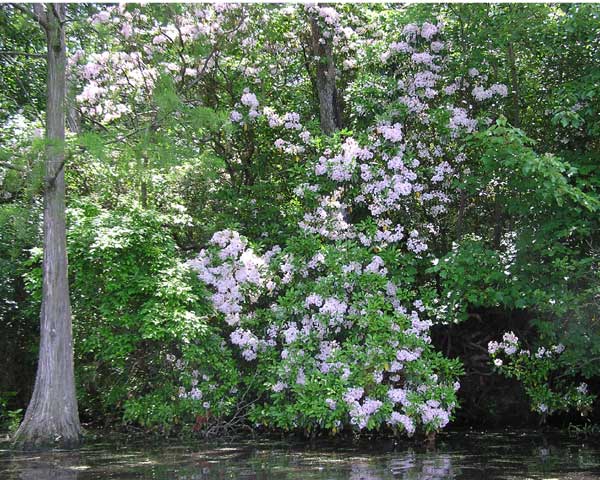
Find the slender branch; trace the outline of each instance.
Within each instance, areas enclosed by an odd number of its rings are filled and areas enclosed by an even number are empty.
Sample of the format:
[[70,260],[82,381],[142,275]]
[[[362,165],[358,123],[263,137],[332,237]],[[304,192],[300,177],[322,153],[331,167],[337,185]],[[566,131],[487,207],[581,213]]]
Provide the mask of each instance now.
[[14,165],[8,162],[2,161],[0,161],[0,167],[2,167],[18,171],[23,172],[27,171],[26,170],[25,168]]
[[43,4],[38,4],[36,3],[32,4],[33,8],[34,9],[30,9],[23,5],[18,3],[11,3],[11,6],[16,9],[38,22],[46,31],[48,27],[48,19],[46,14],[44,11]]
[[21,56],[30,57],[41,58],[45,58],[46,56],[45,54],[35,53],[31,53],[19,51],[5,50],[0,50],[0,56]]
[[[14,78],[19,85],[22,91],[24,96],[28,99],[29,103],[35,103],[33,98],[30,92],[31,88],[24,83],[20,75],[16,75]],[[34,113],[36,117],[40,122],[41,124],[45,124],[45,119],[43,119],[40,113],[39,109],[34,109]],[[16,61],[14,57],[7,57],[7,61],[14,65]]]
[[[221,45],[220,41],[223,37],[221,37],[216,39],[209,54],[205,59],[204,64],[197,74],[193,81],[187,86],[188,89],[193,87],[200,82],[206,71],[213,56],[215,56],[219,50]],[[237,24],[232,30],[224,32],[224,37],[229,38],[241,28],[245,20],[245,16],[241,16],[240,20]]]
[[143,128],[139,128],[131,131],[125,134],[119,136],[119,135],[113,140],[105,141],[105,145],[116,143],[121,143],[128,139],[129,138],[138,134],[142,129]]
[[84,115],[82,112],[81,116],[82,118],[91,122],[100,128],[105,131],[108,131],[108,128],[104,125],[98,121],[96,120],[91,116]]

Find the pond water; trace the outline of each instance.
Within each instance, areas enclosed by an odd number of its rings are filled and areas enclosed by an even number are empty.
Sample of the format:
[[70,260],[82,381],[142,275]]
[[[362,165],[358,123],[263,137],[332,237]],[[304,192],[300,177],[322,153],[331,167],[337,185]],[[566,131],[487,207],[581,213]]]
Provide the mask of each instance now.
[[384,442],[338,443],[318,443],[314,444],[257,440],[245,440],[234,444],[180,443],[147,444],[138,442],[100,441],[88,444],[79,450],[38,453],[15,452],[8,449],[8,443],[0,444],[0,480],[34,480],[148,479],[156,480],[261,479],[381,480],[390,479],[429,480],[454,479],[575,479],[579,480],[600,479],[600,442],[589,439],[569,437],[558,434],[540,434],[529,432],[495,433],[453,432],[440,435],[434,447],[407,443]]

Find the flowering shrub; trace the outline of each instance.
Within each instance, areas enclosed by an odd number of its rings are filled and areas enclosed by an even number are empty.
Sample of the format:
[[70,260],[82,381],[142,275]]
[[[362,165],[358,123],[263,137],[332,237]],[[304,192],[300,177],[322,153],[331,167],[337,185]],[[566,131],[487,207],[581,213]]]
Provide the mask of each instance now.
[[565,364],[561,357],[566,347],[560,343],[548,347],[540,346],[533,352],[525,348],[513,332],[505,332],[501,342],[493,341],[489,343],[488,350],[494,365],[501,374],[516,379],[522,383],[531,403],[531,410],[542,415],[542,419],[553,413],[575,409],[585,415],[589,412],[596,396],[589,393],[587,383],[574,384],[572,379],[565,375]]
[[[383,258],[370,252],[355,242],[326,245],[313,235],[293,241],[283,250],[276,248],[259,257],[236,232],[217,232],[211,241],[212,247],[190,263],[198,271],[199,277],[213,288],[212,302],[230,328],[229,339],[259,379],[263,401],[254,407],[250,416],[255,422],[287,430],[330,430],[334,433],[346,427],[371,430],[389,426],[411,436],[417,430],[432,432],[446,426],[457,403],[459,365],[434,351],[430,343],[428,308],[412,294],[408,286],[395,284]],[[394,258],[389,252],[384,252],[389,261]]]
[[[459,365],[433,349],[429,332],[434,320],[445,320],[446,311],[425,275],[419,279],[403,270],[409,265],[424,270],[430,240],[434,240],[451,197],[453,179],[460,176],[465,153],[455,153],[463,136],[476,130],[479,124],[465,109],[452,106],[452,95],[485,79],[473,71],[471,80],[454,79],[453,89],[443,91],[444,44],[439,39],[440,25],[406,26],[402,44],[393,44],[382,59],[405,54],[388,73],[392,78],[398,71],[406,72],[397,80],[399,95],[390,97],[386,116],[366,128],[359,138],[341,135],[330,138],[318,159],[305,171],[304,180],[294,191],[305,212],[298,224],[301,234],[281,248],[276,246],[261,257],[250,248],[247,240],[230,230],[215,233],[210,247],[189,263],[213,293],[211,301],[229,329],[229,339],[245,362],[252,362],[262,401],[249,413],[255,422],[288,430],[312,431],[323,429],[334,432],[350,426],[358,431],[390,427],[410,436],[417,431],[434,432],[446,426],[457,403]],[[293,111],[281,116],[266,107],[261,114],[257,97],[247,88],[229,119],[234,123],[267,121],[270,129],[282,128],[287,137],[275,140],[274,147],[292,156],[304,152],[303,144],[310,138]],[[499,86],[493,86],[480,100],[507,93]],[[324,10],[325,23],[334,17]]]
[[[330,240],[356,240],[366,247],[404,244],[407,250],[419,257],[426,256],[447,219],[445,214],[456,195],[456,186],[469,171],[466,167],[466,137],[492,121],[484,115],[474,116],[483,111],[477,103],[491,98],[506,95],[506,86],[496,85],[483,89],[488,77],[474,70],[470,76],[453,77],[447,70],[447,46],[441,39],[441,26],[426,23],[421,26],[410,24],[404,28],[400,42],[375,42],[365,61],[370,62],[377,75],[368,68],[349,88],[348,97],[354,107],[352,114],[358,135],[345,138],[341,135],[332,141],[315,162],[300,193],[305,200],[306,210],[300,226],[305,232],[318,234]],[[391,87],[373,97],[365,97],[364,92],[372,88],[373,82]],[[470,90],[479,87],[490,93],[484,98],[471,94]],[[376,51],[383,51],[377,59]]]

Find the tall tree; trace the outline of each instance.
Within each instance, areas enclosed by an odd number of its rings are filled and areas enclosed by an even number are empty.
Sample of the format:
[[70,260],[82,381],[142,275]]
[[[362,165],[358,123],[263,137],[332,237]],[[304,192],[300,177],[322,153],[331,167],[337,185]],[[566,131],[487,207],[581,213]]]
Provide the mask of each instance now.
[[[337,89],[336,86],[336,69],[334,60],[332,39],[330,35],[326,37],[320,24],[318,15],[313,15],[310,17],[311,37],[311,44],[313,54],[317,60],[316,67],[316,86],[319,100],[320,118],[321,129],[325,134],[330,135],[341,128],[341,115]],[[320,4],[317,8],[322,8]]]
[[39,359],[33,395],[27,409],[24,420],[14,437],[16,443],[28,447],[35,447],[55,445],[63,447],[77,445],[82,440],[75,389],[73,355],[71,310],[67,270],[64,163],[66,68],[66,52],[64,28],[66,8],[64,4],[34,4],[32,11],[21,5],[15,7],[32,15],[45,31],[47,42],[47,71],[46,151],[44,189],[44,243],[43,276]]

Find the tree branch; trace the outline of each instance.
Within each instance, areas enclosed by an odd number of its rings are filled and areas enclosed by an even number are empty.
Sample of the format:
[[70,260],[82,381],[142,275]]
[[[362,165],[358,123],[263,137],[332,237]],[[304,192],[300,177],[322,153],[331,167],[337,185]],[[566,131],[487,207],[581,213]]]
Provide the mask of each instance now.
[[14,165],[8,162],[2,161],[0,161],[0,167],[2,167],[18,171],[23,172],[27,171],[26,170],[25,168]]
[[33,5],[33,10],[34,18],[39,22],[42,27],[46,30],[49,28],[48,17],[45,11],[44,10],[43,4],[35,3]]
[[51,3],[54,15],[57,19],[60,25],[63,27],[66,22],[66,20],[63,16],[62,18],[56,4],[55,3]]
[[31,53],[19,51],[5,50],[0,50],[0,56],[22,56],[40,58],[45,58],[46,56],[45,54],[35,53]]
[[15,3],[11,3],[12,7],[20,11],[26,15],[29,16],[36,21],[45,29],[48,27],[47,18],[43,10],[42,4],[33,4],[33,10],[30,9],[21,4]]

